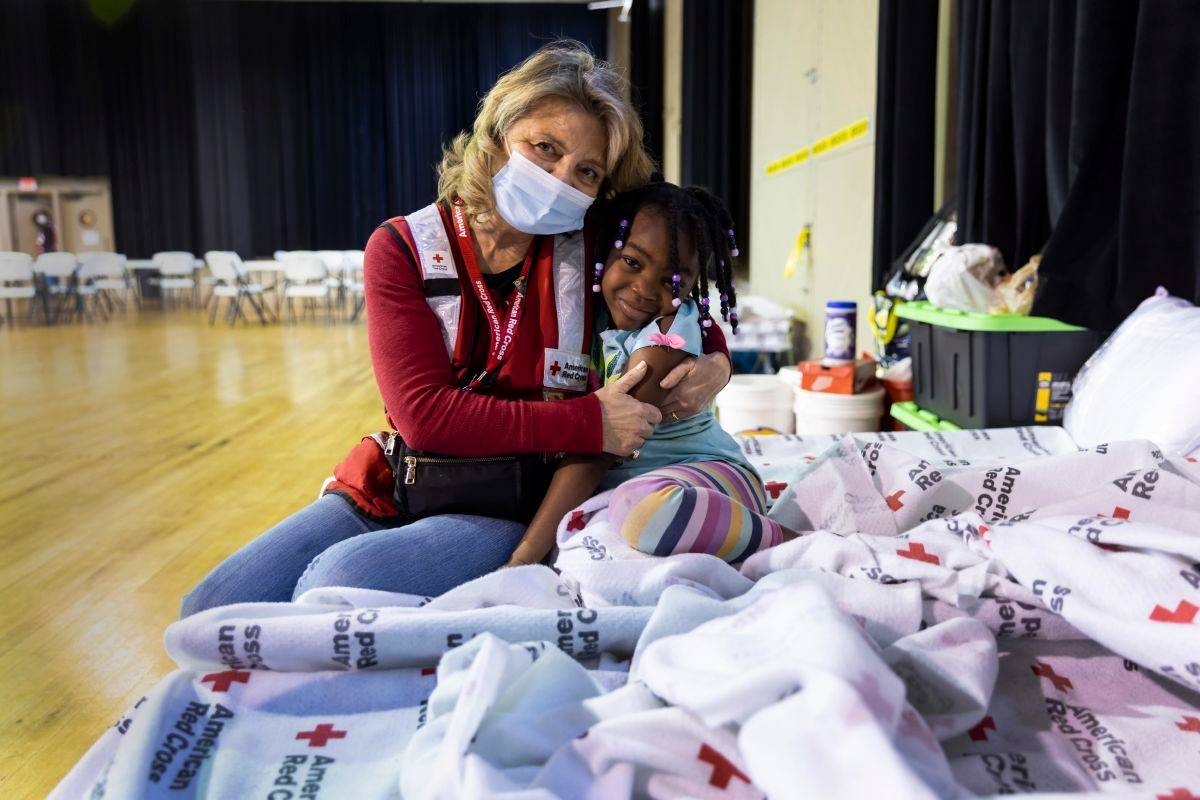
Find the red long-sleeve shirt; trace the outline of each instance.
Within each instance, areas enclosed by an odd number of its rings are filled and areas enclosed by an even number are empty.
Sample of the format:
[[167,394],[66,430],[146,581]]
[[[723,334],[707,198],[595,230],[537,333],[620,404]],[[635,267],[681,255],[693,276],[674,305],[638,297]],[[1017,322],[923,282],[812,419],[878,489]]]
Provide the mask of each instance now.
[[[603,449],[601,409],[598,399],[592,394],[570,399],[547,401],[520,400],[459,389],[436,317],[426,302],[420,268],[390,232],[381,227],[372,234],[365,251],[364,278],[370,352],[377,383],[390,421],[411,448],[460,456],[480,456],[562,452],[580,454],[600,454]],[[728,353],[717,325],[709,328],[704,351]],[[474,363],[481,363],[486,357],[489,344],[486,336],[476,337]],[[474,314],[479,302],[466,283],[462,285],[463,306]]]

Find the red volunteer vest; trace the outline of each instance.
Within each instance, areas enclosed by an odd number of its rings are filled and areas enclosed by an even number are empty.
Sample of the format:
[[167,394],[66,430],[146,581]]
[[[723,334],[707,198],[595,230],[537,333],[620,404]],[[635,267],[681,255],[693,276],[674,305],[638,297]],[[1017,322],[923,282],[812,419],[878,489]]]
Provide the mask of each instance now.
[[[535,238],[523,299],[515,291],[506,305],[490,294],[475,266],[471,234],[463,211],[436,203],[407,216],[386,223],[402,238],[419,263],[428,305],[437,318],[456,378],[465,386],[493,364],[498,350],[504,358],[479,390],[514,399],[553,399],[585,393],[590,366],[592,301],[584,270],[585,238],[582,232]],[[491,344],[488,364],[474,354],[480,339]]]

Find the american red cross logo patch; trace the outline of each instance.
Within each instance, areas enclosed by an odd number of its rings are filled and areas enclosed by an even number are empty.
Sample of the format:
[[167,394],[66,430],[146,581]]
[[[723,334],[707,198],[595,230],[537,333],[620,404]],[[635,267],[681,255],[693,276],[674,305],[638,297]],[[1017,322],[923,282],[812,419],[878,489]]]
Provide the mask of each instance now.
[[788,483],[775,481],[771,481],[766,483],[764,487],[772,499],[777,499],[784,490],[788,487]]
[[1183,722],[1175,723],[1179,730],[1187,732],[1200,733],[1200,718],[1192,716],[1183,716]]
[[556,376],[562,369],[558,361],[556,359],[549,368],[551,375]]
[[250,677],[250,671],[245,671],[232,670],[223,672],[207,674],[201,678],[201,683],[212,683],[211,690],[215,692],[228,692],[233,683],[238,683],[247,684]]
[[308,739],[308,747],[323,747],[332,739],[345,739],[348,732],[337,730],[332,724],[326,723],[317,724],[314,730],[298,732],[295,738],[298,740]]
[[996,730],[996,726],[992,717],[988,716],[982,719],[979,723],[968,731],[968,735],[972,741],[988,741],[986,730]]
[[748,784],[752,783],[750,779],[743,773],[728,759],[718,751],[705,743],[701,745],[697,759],[713,766],[709,782],[710,785],[720,789],[725,789],[729,786],[731,779],[735,777]]
[[1170,794],[1164,794],[1156,795],[1156,800],[1200,800],[1200,799],[1193,795],[1187,788],[1177,787],[1172,789]]
[[435,263],[440,264],[444,261],[443,256],[439,253],[434,253],[432,259]]
[[940,565],[940,560],[938,556],[926,552],[923,543],[910,543],[907,550],[896,550],[897,555],[911,560]]
[[583,530],[585,526],[584,517],[584,512],[581,510],[574,510],[571,514],[566,527],[567,531],[579,531]]
[[885,498],[888,508],[894,512],[899,510],[904,507],[904,505],[900,498],[905,494],[905,490],[900,490]]
[[1073,687],[1072,682],[1067,678],[1056,674],[1051,666],[1036,662],[1032,668],[1033,673],[1037,676],[1047,678],[1053,685],[1056,690],[1061,691],[1070,691]]
[[1200,608],[1185,600],[1179,602],[1174,611],[1169,610],[1160,605],[1156,604],[1148,618],[1153,621],[1186,624],[1193,622]]

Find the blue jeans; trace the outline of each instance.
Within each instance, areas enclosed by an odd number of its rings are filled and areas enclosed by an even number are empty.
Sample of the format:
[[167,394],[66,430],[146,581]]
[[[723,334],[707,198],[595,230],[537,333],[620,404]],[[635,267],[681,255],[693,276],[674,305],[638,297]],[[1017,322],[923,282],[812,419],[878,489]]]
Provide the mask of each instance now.
[[329,494],[288,517],[223,561],[182,600],[181,619],[208,608],[236,603],[268,601],[285,602],[310,589],[325,586],[348,586],[435,597],[465,582],[495,570],[507,562],[526,529],[521,523],[475,516],[453,515],[429,517],[401,527],[388,528],[359,516],[345,498]]

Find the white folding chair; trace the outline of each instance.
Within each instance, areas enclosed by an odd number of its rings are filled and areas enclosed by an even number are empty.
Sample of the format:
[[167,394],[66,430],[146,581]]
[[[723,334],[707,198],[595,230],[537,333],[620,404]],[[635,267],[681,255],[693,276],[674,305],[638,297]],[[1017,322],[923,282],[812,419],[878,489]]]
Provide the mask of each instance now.
[[34,273],[40,277],[39,290],[42,294],[48,321],[52,324],[57,322],[64,309],[82,314],[82,306],[81,297],[78,292],[78,262],[74,253],[66,252],[51,252],[39,255],[34,263]]
[[363,276],[365,254],[363,250],[348,250],[343,252],[343,281],[347,295],[354,304],[354,310],[350,321],[357,321],[365,305],[365,298]]
[[119,307],[123,314],[127,310],[126,300],[131,290],[132,282],[127,267],[125,255],[111,252],[91,252],[80,255],[80,290],[93,297],[94,303],[106,317],[112,311]]
[[288,307],[289,319],[294,323],[296,319],[294,300],[301,299],[307,308],[313,309],[317,300],[324,300],[327,322],[332,322],[332,297],[335,287],[329,283],[330,275],[326,264],[318,255],[301,253],[293,251],[283,260],[285,266],[283,295]]
[[28,305],[28,318],[31,323],[38,303],[33,302],[37,295],[37,289],[34,281],[33,260],[29,254],[21,252],[0,252],[0,296],[5,302],[5,315],[9,324],[13,324],[13,300],[26,301]]
[[248,282],[245,278],[241,259],[237,253],[229,251],[210,251],[205,254],[205,260],[214,279],[218,281],[213,287],[214,302],[210,316],[210,325],[214,323],[222,297],[229,300],[229,321],[232,326],[241,317],[248,319],[242,309],[243,300],[248,301],[259,317],[261,324],[266,325],[270,311],[263,301],[263,289],[261,284]]
[[153,254],[152,259],[161,276],[149,281],[159,287],[162,293],[163,307],[167,306],[173,292],[187,292],[190,296],[190,305],[195,309],[197,301],[196,260],[192,253],[184,251],[164,251]]
[[325,281],[332,291],[336,291],[336,305],[339,315],[344,307],[347,291],[345,283],[346,277],[346,265],[345,252],[340,250],[318,250],[315,254],[324,264],[329,274]]

